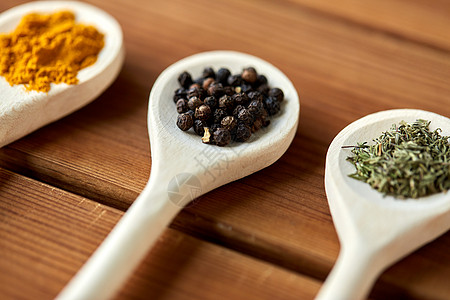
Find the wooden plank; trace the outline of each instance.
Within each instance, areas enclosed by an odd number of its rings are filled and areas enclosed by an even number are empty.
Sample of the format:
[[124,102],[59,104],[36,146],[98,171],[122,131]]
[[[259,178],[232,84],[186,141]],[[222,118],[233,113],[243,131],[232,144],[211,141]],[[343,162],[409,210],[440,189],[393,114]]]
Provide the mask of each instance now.
[[377,31],[381,31],[398,37],[408,39],[447,51],[450,50],[450,20],[449,16],[450,8],[450,2],[443,0],[434,0],[430,1],[424,0],[389,0],[369,1],[347,0],[336,1],[316,0],[291,0],[295,3],[318,11],[322,13],[340,18],[345,22],[353,22],[362,26],[367,26],[372,28]]
[[[122,215],[122,212],[61,190],[4,170],[0,168],[0,270],[0,299],[52,299],[90,255]],[[286,299],[312,299],[320,286],[320,282],[244,255],[185,235],[179,232],[169,229],[163,235],[158,243],[119,293],[116,299],[235,299],[241,297],[248,299],[273,299],[279,297]]]
[[[232,49],[252,53],[271,62],[283,70],[299,90],[301,101],[301,116],[300,127],[292,146],[279,162],[263,171],[209,193],[179,215],[171,226],[194,235],[322,279],[326,276],[337,255],[339,247],[329,213],[323,187],[323,169],[326,150],[333,137],[347,124],[368,113],[384,109],[410,107],[426,109],[450,116],[449,94],[450,57],[447,53],[381,32],[311,12],[302,6],[270,1],[174,1],[147,4],[139,1],[110,3],[90,1],[115,15],[123,27],[128,55],[123,71],[113,86],[88,107],[13,144],[0,150],[0,164],[15,171],[124,210],[130,205],[144,185],[150,172],[148,140],[145,122],[148,93],[152,83],[163,69],[180,58],[197,52],[214,49]],[[427,278],[415,277],[413,262],[398,265],[401,274],[413,274],[413,281],[397,279],[393,276],[383,276],[378,289],[383,290],[383,282],[398,296],[420,297],[423,292],[433,299],[447,288],[445,284],[437,288]],[[411,257],[425,256],[423,266],[432,268],[434,276],[448,279],[449,259],[445,246],[448,242],[448,234],[429,246],[432,250]]]
[[0,299],[52,299],[56,294],[99,244],[121,216],[121,212],[58,189],[4,170],[0,168],[0,214],[0,270]]

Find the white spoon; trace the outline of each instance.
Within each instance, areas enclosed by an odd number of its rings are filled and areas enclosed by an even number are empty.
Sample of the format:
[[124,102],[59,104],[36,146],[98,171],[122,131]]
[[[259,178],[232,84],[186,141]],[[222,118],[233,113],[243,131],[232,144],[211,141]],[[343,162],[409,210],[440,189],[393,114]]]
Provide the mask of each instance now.
[[[142,259],[160,235],[182,207],[195,198],[215,188],[253,173],[274,163],[288,148],[296,132],[299,115],[299,100],[295,88],[286,76],[272,65],[256,57],[236,52],[224,51],[217,51],[198,54],[184,59],[167,68],[156,81],[151,92],[149,102],[148,121],[152,158],[151,177],[143,191],[103,243],[90,259],[58,297],[58,299],[106,299],[112,296]],[[221,67],[228,67],[233,74],[241,72],[244,67],[253,66],[259,73],[268,76],[269,86],[281,88],[286,93],[280,114],[271,119],[270,125],[254,134],[248,142],[232,144],[225,147],[220,147],[203,144],[199,136],[192,132],[181,132],[176,125],[176,109],[172,99],[174,91],[178,87],[177,76],[184,71],[190,72],[194,78],[200,76],[203,69],[210,66],[217,70]]]
[[12,8],[0,14],[0,33],[8,33],[14,30],[24,15],[34,12],[45,13],[50,13],[63,10],[72,10],[76,16],[76,22],[95,26],[99,31],[105,35],[105,46],[101,51],[95,64],[81,70],[78,74],[79,83],[75,85],[59,84],[52,84],[51,89],[48,93],[32,91],[26,92],[23,85],[10,86],[4,77],[0,77],[0,147],[10,143],[41,127],[67,115],[89,103],[102,93],[116,78],[122,66],[124,58],[123,38],[120,26],[115,19],[103,11],[93,6],[79,2],[65,1],[42,1],[32,2]]
[[430,129],[442,128],[442,135],[450,136],[450,119],[434,113],[411,109],[385,111],[369,115],[350,124],[337,135],[329,147],[326,160],[325,187],[332,216],[341,244],[341,251],[335,265],[316,298],[337,300],[366,298],[378,275],[388,266],[444,233],[450,228],[450,193],[442,193],[417,199],[400,200],[390,196],[385,197],[367,184],[348,177],[348,174],[354,173],[354,166],[345,159],[351,154],[349,149],[342,149],[342,146],[355,145],[359,142],[371,141],[401,121],[412,122],[423,119],[431,121]]

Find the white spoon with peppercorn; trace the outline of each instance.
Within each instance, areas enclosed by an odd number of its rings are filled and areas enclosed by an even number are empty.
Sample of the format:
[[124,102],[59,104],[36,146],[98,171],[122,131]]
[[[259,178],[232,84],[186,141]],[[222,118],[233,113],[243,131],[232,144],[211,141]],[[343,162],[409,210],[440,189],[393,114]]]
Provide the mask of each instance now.
[[[365,299],[377,277],[388,266],[444,233],[450,228],[450,195],[447,191],[450,187],[450,157],[449,142],[446,136],[450,136],[450,119],[434,113],[412,109],[399,109],[379,112],[365,117],[350,124],[337,135],[331,144],[327,154],[325,176],[325,187],[332,216],[341,244],[341,251],[335,265],[319,293],[316,299]],[[439,127],[443,132],[435,131]]]
[[[111,297],[138,264],[178,212],[195,198],[213,189],[251,174],[274,163],[286,151],[293,139],[298,126],[299,110],[299,99],[294,86],[282,72],[262,59],[242,53],[229,51],[213,51],[190,56],[170,66],[157,79],[152,89],[149,100],[148,121],[152,159],[151,175],[148,184],[107,238],[86,264],[63,291],[57,299],[105,299]],[[190,129],[194,124],[192,116],[205,123],[197,124],[196,130]],[[184,104],[177,100],[183,97],[191,99]],[[233,101],[243,107],[237,109],[231,105]],[[186,112],[186,105],[197,111]],[[205,75],[207,79],[191,80]],[[208,92],[198,88],[204,85]],[[227,89],[228,81],[234,86]],[[277,89],[269,90],[266,85],[270,86]],[[244,71],[241,76],[232,76]],[[184,87],[180,90],[179,80]],[[253,123],[247,123],[250,116]]]
[[100,95],[117,77],[124,61],[123,37],[121,27],[113,17],[98,8],[88,4],[74,1],[36,1],[14,7],[0,14],[0,148],[39,128],[59,119],[86,105]]

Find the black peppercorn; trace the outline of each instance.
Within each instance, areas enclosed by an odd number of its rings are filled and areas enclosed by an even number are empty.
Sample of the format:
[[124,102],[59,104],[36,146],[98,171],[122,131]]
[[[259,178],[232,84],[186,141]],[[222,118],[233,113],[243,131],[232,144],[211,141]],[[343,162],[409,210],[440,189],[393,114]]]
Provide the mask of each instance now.
[[247,83],[244,83],[240,85],[240,88],[241,92],[248,93],[253,90],[253,89],[252,85]]
[[227,81],[228,85],[236,87],[237,86],[241,85],[242,81],[242,79],[240,75],[230,75],[227,79]]
[[230,133],[233,133],[235,130],[237,126],[237,122],[235,118],[232,116],[227,116],[223,118],[221,122],[221,127],[226,129],[230,131]]
[[238,121],[247,125],[251,125],[253,122],[254,118],[250,112],[249,111],[249,110],[244,108],[239,111],[237,117]]
[[221,108],[217,108],[214,112],[214,123],[216,124],[220,124],[221,120],[226,116],[227,116],[227,114],[226,110]]
[[243,93],[237,93],[232,96],[232,100],[233,99],[235,105],[246,105],[249,100],[247,94]]
[[191,116],[194,121],[195,117],[195,112],[192,110],[188,110],[186,113],[191,115]]
[[175,103],[179,102],[177,101],[184,98],[187,98],[186,90],[184,88],[180,88],[176,90],[173,96],[173,102]]
[[210,85],[208,89],[208,95],[215,96],[216,98],[220,98],[224,93],[223,85],[220,83],[215,82]]
[[219,123],[215,123],[210,126],[210,130],[212,134],[216,129],[221,127],[220,121]]
[[268,126],[270,124],[269,115],[266,109],[264,107],[261,111],[260,119],[262,120],[262,123],[264,127]]
[[244,142],[248,140],[251,136],[251,129],[248,125],[241,123],[237,126],[235,137],[235,140],[239,142]]
[[193,119],[191,115],[192,114],[186,113],[181,113],[183,114],[179,114],[177,118],[177,125],[182,131],[186,131],[190,129],[193,125]]
[[189,98],[188,102],[188,106],[191,110],[195,111],[196,108],[203,104],[203,102],[196,96],[192,96],[194,97]]
[[198,83],[196,82],[192,84],[191,84],[188,89],[188,91],[191,90],[195,89],[199,89],[202,85],[202,82]]
[[209,96],[205,98],[204,103],[204,104],[208,105],[211,109],[215,109],[216,108],[218,104],[217,99],[213,96]]
[[188,101],[191,97],[196,97],[200,98],[200,88],[196,86],[193,87],[188,89],[187,92],[187,97]]
[[195,120],[193,124],[193,126],[195,133],[199,135],[199,136],[203,136],[205,131],[205,129],[203,128],[207,127],[207,125],[205,121],[199,120]]
[[268,118],[269,116],[269,115],[266,109],[264,108],[262,108],[261,111],[261,115],[260,115],[263,120]]
[[191,75],[187,72],[185,71],[179,75],[178,80],[178,81],[182,87],[187,89],[193,82],[192,79]]
[[223,96],[219,98],[219,108],[221,108],[225,109],[229,111],[232,111],[234,106],[234,102],[232,98],[233,97],[231,97],[227,95],[223,95]]
[[279,102],[281,103],[284,99],[284,94],[282,90],[278,88],[273,88],[269,90],[268,96],[275,99]]
[[231,96],[235,94],[235,89],[233,87],[229,86],[225,86],[224,89],[224,94],[229,95],[227,96]]
[[255,86],[259,87],[259,86],[263,85],[267,85],[268,81],[266,77],[267,76],[265,76],[261,74],[262,75],[258,75],[257,78],[256,83],[255,81]]
[[233,115],[236,119],[240,111],[241,110],[245,108],[243,105],[238,105],[234,108],[233,113]]
[[257,80],[257,76],[258,76],[256,71],[255,68],[251,67],[249,67],[244,69],[241,76],[243,80],[249,83],[253,83]]
[[227,86],[227,80],[230,75],[231,75],[230,71],[226,68],[221,68],[217,71],[216,76],[216,81],[220,83],[225,86],[226,84]]
[[231,135],[230,131],[224,128],[217,128],[214,132],[213,136],[215,144],[222,147],[228,145],[231,141]]
[[270,116],[274,115],[279,112],[280,108],[280,103],[276,99],[271,97],[268,97],[264,99],[264,106]]
[[[177,89],[176,89],[174,93],[175,96],[179,96],[177,100],[178,102],[178,99],[182,98],[186,98],[187,92],[188,91],[184,88],[182,87]],[[174,98],[175,100],[175,97]]]
[[203,70],[203,72],[202,77],[206,79],[207,78],[213,78],[213,80],[216,76],[214,71],[213,68],[209,67],[208,67]]
[[270,89],[268,85],[267,84],[264,84],[260,85],[257,89],[257,91],[261,93],[263,96],[267,97]]
[[187,91],[187,99],[189,100],[190,98],[195,96],[202,100],[203,99],[205,98],[207,93],[206,92],[203,88],[196,85],[194,86],[188,90]]
[[188,104],[187,100],[181,98],[181,99],[178,100],[176,104],[178,114],[179,113],[183,113],[187,111],[188,109]]
[[210,85],[214,82],[214,79],[210,77],[208,78],[207,78],[203,81],[202,88],[206,90],[208,89]]
[[[252,133],[256,132],[257,131],[262,127],[263,123],[263,121],[261,117],[256,119],[255,120],[252,125],[251,129]],[[195,127],[195,122],[194,125]]]
[[202,100],[208,96],[208,94],[206,89],[200,88],[199,90],[199,94],[200,96],[198,97]]
[[209,106],[204,104],[196,108],[195,113],[195,118],[200,120],[207,121],[211,116],[211,110]]
[[262,111],[264,108],[264,106],[262,102],[255,100],[253,102],[252,100],[248,106],[248,109],[251,114],[255,117],[257,117],[261,116],[262,112]]
[[248,93],[248,98],[253,101],[255,100],[258,101],[262,102],[263,100],[263,96],[260,92],[256,91],[252,91]]
[[183,98],[187,98],[187,90],[184,88],[182,87],[175,90],[173,98],[174,103],[176,103],[179,99]]

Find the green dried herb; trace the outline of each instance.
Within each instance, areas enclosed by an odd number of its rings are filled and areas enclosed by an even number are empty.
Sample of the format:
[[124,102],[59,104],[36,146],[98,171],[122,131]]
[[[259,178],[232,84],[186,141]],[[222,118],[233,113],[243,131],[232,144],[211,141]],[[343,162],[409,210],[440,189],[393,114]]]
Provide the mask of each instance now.
[[420,119],[410,125],[403,121],[398,125],[394,124],[390,131],[385,132],[379,137],[373,140],[375,144],[369,145],[365,142],[351,147],[353,155],[347,158],[356,168],[356,172],[348,176],[363,181],[371,185],[375,189],[384,194],[400,198],[417,198],[450,190],[450,151],[449,136],[440,136],[441,128],[431,131],[429,129],[430,121]]

